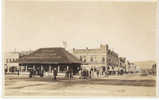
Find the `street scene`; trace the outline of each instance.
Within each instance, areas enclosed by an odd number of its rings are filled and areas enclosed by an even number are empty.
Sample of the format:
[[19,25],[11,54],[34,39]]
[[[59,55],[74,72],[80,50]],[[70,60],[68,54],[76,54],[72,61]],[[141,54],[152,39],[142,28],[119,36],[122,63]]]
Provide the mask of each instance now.
[[157,67],[156,44],[156,14],[157,2],[154,1],[150,2],[110,2],[99,1],[89,2],[79,1],[75,2],[65,1],[58,2],[58,1],[31,0],[27,1],[7,0],[5,8],[5,31],[3,45],[3,89],[2,93],[4,97],[111,97],[122,96],[129,97],[127,96],[140,97],[152,97],[157,96]]
[[[4,92],[5,96],[39,96],[39,94],[42,96],[114,96],[112,95],[121,96],[155,96],[156,92],[156,64],[152,64],[148,69],[144,69],[138,68],[136,64],[130,62],[125,59],[121,59],[118,55],[109,54],[110,50],[109,52],[108,46],[101,45],[101,47],[97,49],[97,53],[93,54],[101,58],[95,59],[96,63],[92,61],[93,58],[89,55],[88,51],[91,50],[90,54],[92,54],[93,49],[86,49],[87,54],[83,61],[81,56],[78,58],[76,54],[80,55],[84,55],[85,50],[81,53],[78,51],[73,50],[73,54],[69,53],[63,48],[41,48],[28,54],[24,53],[25,52],[20,53],[14,52],[8,54],[9,57],[6,58],[7,62],[5,68],[5,90]],[[104,52],[99,53],[100,49]],[[108,50],[108,52],[104,51],[104,50]],[[106,61],[103,59],[107,59]],[[82,91],[85,90],[85,92]]]

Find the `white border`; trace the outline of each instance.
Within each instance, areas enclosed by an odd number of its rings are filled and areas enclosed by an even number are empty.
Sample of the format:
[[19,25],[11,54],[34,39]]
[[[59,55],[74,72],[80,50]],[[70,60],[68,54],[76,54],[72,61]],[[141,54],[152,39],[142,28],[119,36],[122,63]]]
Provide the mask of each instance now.
[[[159,79],[158,81],[159,75],[159,66],[158,68],[159,64],[159,19],[158,21],[159,15],[159,5],[157,0],[98,0],[101,1],[110,1],[108,2],[112,1],[110,2],[114,1],[119,2],[125,1],[123,2],[127,1],[125,2],[129,1],[127,2],[157,2],[157,27],[156,31],[157,31],[156,37],[157,41],[156,46],[157,62],[157,67],[158,71],[157,76],[157,85],[156,92],[158,97],[159,95]],[[0,5],[0,24],[1,22],[0,27],[0,40],[1,38],[0,45],[0,53],[1,51],[0,58],[0,69],[2,73],[0,73],[0,77],[1,81],[2,81],[3,77],[2,78],[3,73],[2,62],[2,51],[3,53],[2,48],[3,50],[2,45],[3,41],[2,43],[3,38],[2,37],[2,33],[4,33],[4,30],[1,29],[4,29],[4,23],[2,28],[2,24],[4,21],[4,4],[5,0],[1,0]],[[155,99],[159,99],[157,98],[143,98],[129,97],[123,98],[125,97],[115,97],[115,99],[121,100],[125,99],[129,100],[131,99],[142,100],[140,99],[148,100],[153,99],[151,100]],[[40,99],[44,99],[44,98],[47,100],[51,100],[52,98],[61,100],[65,99],[69,99],[67,100],[71,99],[69,97],[61,98],[62,97],[58,98],[54,97],[49,98],[44,97],[40,98],[35,98],[39,100]],[[19,1],[17,2],[22,1],[58,1],[56,0],[7,0],[10,1]],[[89,97],[86,98],[82,97],[77,98],[79,97],[74,97],[77,99],[83,99],[88,100],[86,99],[94,100],[98,100],[99,98],[100,97],[91,98],[87,98]],[[6,99],[11,99],[15,100],[19,99],[23,100],[28,99],[34,99],[32,98],[23,98],[19,97],[21,98],[8,98]],[[0,87],[1,85],[0,89],[1,95],[0,93],[1,97],[2,97],[2,87],[3,83],[1,82],[0,81]],[[73,0],[76,1],[98,1],[96,0]],[[72,0],[58,0],[61,1],[74,1]],[[114,98],[107,97],[110,99],[108,100],[114,100]],[[0,99],[0,100],[3,99],[5,98],[1,98]],[[100,99],[104,99],[106,98],[101,98]],[[74,99],[73,96],[72,99]],[[2,19],[3,17],[3,21]]]
[[112,2],[157,2],[157,0],[6,0],[9,1],[16,1],[20,2],[27,1],[32,2],[30,1],[37,2],[46,2],[49,1],[47,2],[55,1],[59,1],[57,2],[62,1],[60,2],[67,1],[73,1],[71,2],[80,1],[88,1],[92,2],[95,1],[99,1]]
[[157,16],[157,21],[156,25],[157,23],[156,27],[157,25],[156,32],[156,48],[157,62],[157,79],[156,86],[157,84],[156,91],[158,97],[159,95],[159,4],[157,1],[157,12],[156,10]]

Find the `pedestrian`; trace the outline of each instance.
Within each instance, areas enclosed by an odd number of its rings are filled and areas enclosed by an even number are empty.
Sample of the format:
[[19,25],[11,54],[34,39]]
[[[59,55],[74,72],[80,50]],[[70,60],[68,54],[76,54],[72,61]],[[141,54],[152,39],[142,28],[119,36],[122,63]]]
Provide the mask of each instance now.
[[53,75],[55,81],[56,80],[57,72],[56,67],[53,71]]
[[17,74],[19,78],[19,70],[17,70]]
[[30,69],[29,78],[33,78],[32,77],[33,72],[32,69]]
[[99,70],[97,70],[97,78],[99,78]]
[[70,73],[70,79],[73,79],[73,70],[71,68]]
[[79,79],[80,79],[82,75],[81,76],[82,70],[80,68],[79,73]]
[[71,73],[69,68],[67,72],[68,76],[69,81],[71,77]]
[[90,69],[90,75],[89,73],[90,76],[90,80],[92,78],[91,73],[92,75],[92,71]]
[[44,70],[41,70],[40,75],[40,77],[43,77],[44,75]]
[[70,78],[69,77],[69,71],[67,69],[65,76],[66,79]]

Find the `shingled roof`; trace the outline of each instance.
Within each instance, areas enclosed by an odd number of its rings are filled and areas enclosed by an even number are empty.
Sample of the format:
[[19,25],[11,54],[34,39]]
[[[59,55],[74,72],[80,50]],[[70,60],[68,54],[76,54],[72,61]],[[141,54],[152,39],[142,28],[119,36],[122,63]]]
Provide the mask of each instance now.
[[70,64],[77,63],[81,63],[81,61],[70,53],[63,48],[41,48],[33,52],[29,55],[24,56],[19,59],[19,63],[22,64]]

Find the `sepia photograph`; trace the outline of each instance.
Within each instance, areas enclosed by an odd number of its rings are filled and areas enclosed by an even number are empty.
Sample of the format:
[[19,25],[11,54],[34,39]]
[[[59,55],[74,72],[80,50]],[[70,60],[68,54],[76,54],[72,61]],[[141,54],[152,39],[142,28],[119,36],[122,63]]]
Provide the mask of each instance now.
[[83,1],[76,0],[72,1],[62,0],[3,0],[4,4],[3,9],[4,20],[3,21],[3,38],[2,57],[3,62],[2,68],[3,72],[2,77],[3,77],[2,84],[2,93],[3,97],[120,97],[157,97],[157,18],[157,8],[158,0],[141,0],[143,1],[121,0],[89,0]]

